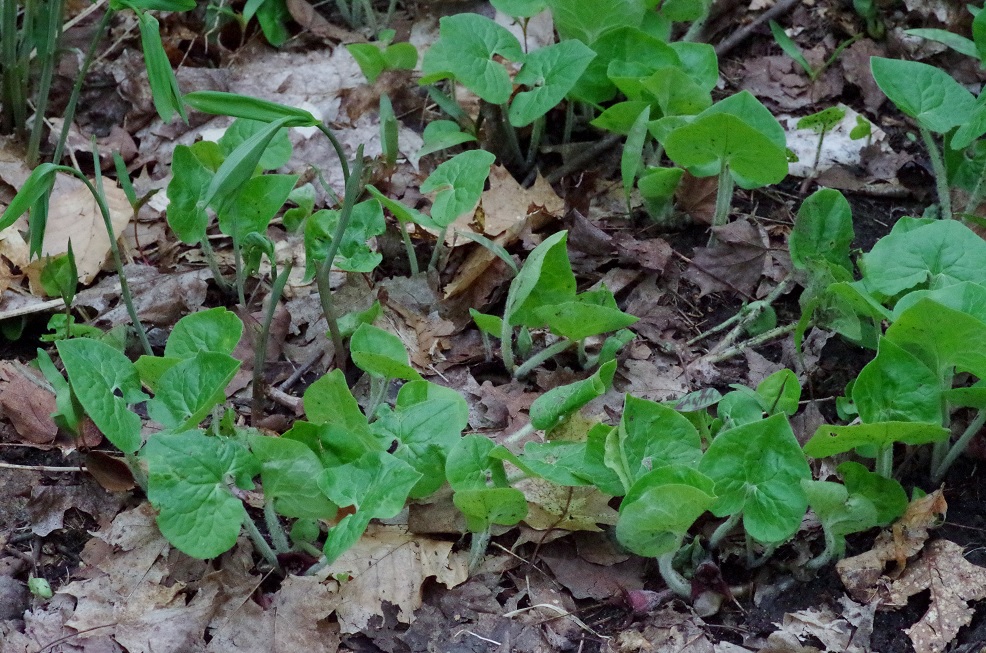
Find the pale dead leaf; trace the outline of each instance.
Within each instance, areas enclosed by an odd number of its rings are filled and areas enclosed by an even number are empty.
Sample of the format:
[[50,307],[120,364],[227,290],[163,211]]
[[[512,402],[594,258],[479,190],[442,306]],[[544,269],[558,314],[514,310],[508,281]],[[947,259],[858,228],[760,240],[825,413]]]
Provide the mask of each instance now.
[[529,511],[524,520],[529,526],[538,530],[546,530],[550,528],[573,531],[579,530],[592,531],[601,530],[598,524],[615,525],[618,515],[617,511],[608,505],[610,497],[601,493],[594,487],[568,487],[560,486],[538,478],[527,478],[517,483],[515,487],[523,492],[528,502]]
[[564,202],[539,174],[532,187],[528,189],[523,188],[504,167],[497,165],[491,169],[489,180],[490,188],[483,193],[482,198],[483,213],[480,233],[492,238],[513,229],[534,213],[542,212],[558,217],[564,210]]
[[55,395],[36,371],[16,361],[0,361],[0,412],[12,425],[22,439],[33,444],[47,444],[53,442],[58,433],[58,428],[50,414],[56,410]]
[[911,565],[888,589],[888,607],[904,607],[910,597],[930,589],[930,605],[920,620],[906,630],[913,643],[916,653],[940,653],[945,650],[961,628],[970,623],[975,613],[968,603],[986,598],[986,570],[965,560],[963,547],[949,540],[936,540],[926,547],[920,559]]
[[940,489],[911,502],[901,518],[877,537],[871,550],[858,555],[842,559],[836,565],[836,569],[849,594],[859,601],[868,604],[878,598],[889,579],[884,577],[884,571],[888,562],[894,562],[897,575],[905,569],[909,558],[917,554],[922,548],[929,535],[928,530],[940,522],[947,510],[947,504]]
[[19,286],[24,278],[23,270],[29,263],[29,246],[14,225],[0,232],[0,296],[11,286]]
[[350,574],[353,578],[341,587],[336,612],[344,634],[359,632],[366,627],[373,616],[383,616],[382,603],[386,601],[398,607],[398,621],[405,623],[413,622],[413,613],[422,603],[422,583],[431,576],[447,587],[453,587],[468,579],[467,555],[463,553],[451,553],[452,543],[409,535],[406,529],[397,526],[371,525],[364,536],[325,570],[325,574]]
[[33,488],[27,509],[30,516],[31,530],[34,534],[44,537],[55,531],[64,527],[64,515],[68,510],[77,509],[95,518],[109,514],[115,514],[120,508],[122,499],[105,491],[92,479],[80,474],[77,482],[60,484],[56,486],[39,485]]
[[[87,188],[80,183],[76,187],[64,193],[53,191],[41,255],[54,257],[67,252],[68,244],[71,241],[81,284],[89,285],[102,268],[110,251],[110,243],[99,206]],[[115,185],[104,182],[104,189],[114,234],[119,238],[123,230],[129,225],[133,212],[124,192]]]
[[856,629],[847,620],[836,614],[829,607],[811,608],[784,615],[780,628],[768,637],[768,642],[773,645],[794,643],[800,645],[810,636],[819,640],[828,652],[837,653],[868,653],[855,637]]
[[718,184],[716,176],[697,178],[686,170],[675,192],[676,203],[679,209],[701,224],[711,225],[713,221]]

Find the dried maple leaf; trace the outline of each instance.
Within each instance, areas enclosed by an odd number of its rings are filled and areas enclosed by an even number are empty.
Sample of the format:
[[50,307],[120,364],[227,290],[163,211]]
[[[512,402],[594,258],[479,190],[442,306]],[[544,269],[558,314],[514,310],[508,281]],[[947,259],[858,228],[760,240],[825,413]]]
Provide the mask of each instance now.
[[936,540],[927,546],[921,558],[910,566],[889,588],[889,606],[900,607],[906,605],[910,597],[930,589],[930,605],[921,619],[905,631],[911,639],[916,653],[938,653],[945,650],[961,628],[971,622],[974,612],[968,603],[986,598],[986,569],[966,561],[962,546],[947,540]]

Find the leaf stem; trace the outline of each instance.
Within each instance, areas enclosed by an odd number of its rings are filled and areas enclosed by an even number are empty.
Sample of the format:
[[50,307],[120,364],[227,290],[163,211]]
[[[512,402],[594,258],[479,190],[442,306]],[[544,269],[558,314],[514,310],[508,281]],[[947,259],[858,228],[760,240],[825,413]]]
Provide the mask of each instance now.
[[268,304],[265,313],[260,333],[254,347],[255,355],[252,376],[253,393],[250,419],[252,425],[256,425],[259,416],[263,411],[263,401],[265,393],[265,386],[263,370],[265,366],[270,330],[275,312],[292,268],[292,262],[288,261],[281,272],[275,279],[267,299]]
[[280,570],[280,566],[275,553],[260,532],[256,525],[250,517],[248,513],[244,515],[243,524],[252,542],[259,553],[276,569]]
[[513,376],[516,379],[521,379],[525,377],[539,365],[577,344],[577,341],[565,338],[544,349],[536,354],[526,361],[514,371]]
[[670,552],[658,557],[659,571],[668,588],[675,592],[678,596],[686,600],[691,599],[692,590],[691,583],[681,575],[678,571],[674,569],[673,562],[675,552]]
[[[318,128],[327,138],[332,145],[340,162],[344,180],[344,183],[348,185],[351,174],[350,168],[345,153],[344,148],[330,128],[323,122],[319,123]],[[357,159],[362,160],[361,152],[357,154]]]
[[229,295],[233,292],[233,287],[226,279],[221,272],[215,252],[210,243],[206,235],[199,243],[203,251],[208,266],[213,275],[214,280],[224,295]]
[[881,476],[885,478],[892,478],[893,466],[893,443],[883,446],[878,449],[875,465],[875,471]]
[[721,524],[717,527],[710,538],[709,543],[709,548],[718,548],[723,540],[732,530],[740,520],[741,513],[738,512],[731,515]]
[[941,151],[937,145],[930,131],[923,126],[919,125],[919,131],[928,152],[935,178],[940,209],[940,216],[944,219],[953,219],[950,194],[945,166]]
[[105,196],[100,193],[82,172],[71,167],[58,165],[56,169],[72,174],[81,180],[86,186],[94,198],[100,211],[108,237],[114,265],[119,277],[121,286],[121,295],[145,353],[150,356],[153,352],[145,330],[139,319],[123,266],[116,235],[113,230],[112,222]]
[[969,442],[980,430],[986,422],[986,409],[980,409],[959,438],[951,447],[940,463],[933,471],[932,479],[934,483],[939,483],[954,462],[965,450]]
[[316,266],[316,284],[334,348],[335,363],[337,368],[344,371],[346,367],[347,356],[334,308],[330,277],[332,266],[343,236],[348,226],[356,200],[362,191],[363,149],[362,145],[358,148],[352,171],[348,174],[341,211],[325,261]]
[[265,497],[264,508],[264,516],[266,525],[274,546],[275,553],[285,553],[289,551],[290,547],[287,537],[281,524],[278,516],[274,509],[273,501]]
[[446,226],[441,229],[439,234],[428,265],[429,270],[437,270],[437,264],[440,257],[440,253],[443,249],[445,240],[447,235],[448,227]]
[[478,568],[484,557],[491,538],[490,528],[488,526],[484,531],[477,533],[472,533],[471,540],[469,562],[469,570],[470,574],[474,573]]
[[416,255],[405,224],[402,220],[398,219],[398,226],[407,255],[412,276],[417,276],[420,271]]
[[[722,226],[727,224],[731,206],[731,202],[734,189],[734,181],[729,171],[728,163],[723,162],[718,177],[718,184],[713,222],[713,226]],[[715,243],[715,235],[714,232],[710,238],[710,245]]]

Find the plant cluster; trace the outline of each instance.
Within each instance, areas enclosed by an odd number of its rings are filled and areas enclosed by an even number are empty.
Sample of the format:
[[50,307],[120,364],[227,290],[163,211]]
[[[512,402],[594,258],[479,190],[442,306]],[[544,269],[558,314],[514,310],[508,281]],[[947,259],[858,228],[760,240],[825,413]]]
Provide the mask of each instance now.
[[[428,268],[439,270],[448,229],[476,205],[495,159],[526,175],[534,166],[549,113],[564,103],[566,142],[578,109],[597,127],[626,137],[620,169],[628,203],[635,186],[654,218],[669,215],[682,173],[718,179],[715,225],[727,223],[735,184],[750,190],[779,182],[788,174],[784,130],[766,107],[746,91],[713,102],[719,64],[711,46],[691,42],[710,9],[706,0],[639,0],[499,0],[493,4],[521,20],[549,7],[561,41],[528,53],[511,33],[485,17],[469,14],[442,19],[439,39],[424,57],[422,82],[451,119],[429,124],[424,141],[429,154],[482,140],[482,122],[507,145],[503,150],[467,149],[438,164],[420,189],[435,196],[428,214],[401,204],[375,185],[360,148],[350,162],[330,128],[306,111],[224,92],[179,93],[172,73],[159,58],[152,10],[176,6],[155,3],[114,5],[138,12],[155,104],[165,120],[191,109],[237,118],[220,140],[175,148],[167,223],[181,240],[211,253],[207,236],[212,220],[233,242],[235,277],[231,285],[213,261],[214,279],[247,306],[247,282],[266,255],[272,267],[267,325],[291,267],[277,262],[267,229],[274,216],[304,237],[307,278],[316,282],[335,351],[336,368],[309,386],[302,398],[306,417],[277,438],[240,425],[225,404],[225,390],[242,363],[231,356],[244,331],[239,317],[222,307],[193,314],[177,322],[160,356],[154,354],[133,307],[100,184],[71,167],[39,165],[0,219],[1,230],[29,211],[32,255],[40,253],[50,190],[59,171],[82,178],[100,203],[127,305],[145,354],[132,363],[119,338],[84,332],[69,312],[56,323],[63,331],[55,346],[65,374],[43,350],[37,361],[57,396],[56,421],[73,434],[87,415],[121,452],[158,513],[159,528],[176,547],[194,557],[213,557],[231,548],[243,528],[274,567],[289,550],[311,553],[320,569],[355,543],[372,519],[394,517],[406,504],[448,488],[472,535],[474,562],[482,555],[494,525],[515,525],[527,515],[527,499],[517,484],[526,478],[621,498],[615,536],[628,550],[657,559],[670,588],[687,597],[690,562],[741,527],[750,566],[759,564],[796,532],[809,506],[822,522],[826,547],[811,563],[815,568],[844,553],[845,535],[890,523],[904,511],[908,497],[893,476],[894,444],[932,444],[930,475],[937,482],[986,420],[986,271],[986,243],[960,221],[908,217],[855,262],[849,249],[854,236],[849,205],[838,191],[820,190],[802,204],[789,240],[791,259],[804,287],[802,321],[793,328],[798,344],[809,326],[832,330],[877,354],[851,383],[838,407],[849,426],[822,426],[802,449],[789,426],[802,394],[796,373],[783,369],[752,388],[737,385],[725,394],[706,389],[666,405],[627,395],[618,424],[584,423],[571,417],[612,387],[619,350],[633,338],[633,322],[606,287],[578,292],[563,232],[548,236],[519,267],[501,246],[473,235],[515,270],[502,315],[471,312],[489,347],[498,338],[504,367],[518,379],[571,348],[590,377],[543,393],[530,408],[530,424],[496,444],[486,437],[467,433],[468,404],[457,392],[420,378],[399,339],[372,324],[381,309],[337,316],[329,283],[330,269],[369,274],[382,260],[368,242],[386,229],[385,209],[397,220],[413,275],[419,264],[407,225],[437,236]],[[939,175],[940,217],[952,217],[949,186],[970,187],[969,220],[984,191],[986,109],[944,72],[924,64],[873,58],[873,75],[892,101],[917,123]],[[316,210],[316,187],[276,172],[292,154],[286,128],[319,128],[338,155],[346,186],[340,191],[321,184],[333,207]],[[350,50],[368,77],[414,65],[414,47],[392,43],[393,33]],[[42,281],[70,307],[77,280],[71,252],[47,265]],[[840,480],[814,480],[807,460],[849,453],[875,460],[873,472],[854,460],[838,465]],[[396,163],[396,116],[385,97],[380,100],[385,166]],[[369,399],[361,409],[343,374],[349,359],[370,378]],[[259,531],[243,502],[259,478],[269,542]],[[453,101],[455,84],[464,85],[484,102],[475,121]],[[695,524],[708,513],[722,520],[707,542],[696,536]],[[670,42],[674,23],[691,23],[682,41]],[[834,112],[809,120],[824,135]],[[254,392],[265,356],[257,346]],[[535,330],[546,331],[546,345],[535,352]],[[402,383],[393,404],[386,399],[393,382]],[[546,440],[519,446],[537,430]],[[951,428],[966,428],[950,447]],[[275,1],[247,4],[256,13]],[[941,155],[934,133],[948,146]]]

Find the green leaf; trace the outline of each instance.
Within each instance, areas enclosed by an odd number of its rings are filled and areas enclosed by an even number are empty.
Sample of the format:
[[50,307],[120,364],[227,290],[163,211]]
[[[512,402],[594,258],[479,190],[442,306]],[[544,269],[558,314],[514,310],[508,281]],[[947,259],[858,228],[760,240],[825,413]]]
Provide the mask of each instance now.
[[426,497],[440,488],[445,483],[446,454],[460,439],[463,431],[468,425],[469,409],[463,397],[457,391],[424,381],[410,381],[401,387],[393,411],[385,411],[373,425],[374,429],[379,430],[397,439],[401,445],[392,453],[423,475],[410,492],[410,498],[415,499]]
[[941,376],[952,367],[971,372],[982,378],[986,377],[986,352],[981,345],[986,339],[986,323],[963,312],[952,309],[926,298],[919,301],[902,313],[886,332],[886,338],[908,350]]
[[711,91],[717,86],[719,79],[718,59],[714,47],[706,43],[701,43],[681,41],[676,41],[668,45],[680,60],[681,69],[685,71],[693,81],[706,91]]
[[269,44],[275,47],[279,47],[285,43],[291,35],[286,26],[293,19],[287,8],[285,0],[264,0],[257,9],[256,17],[263,33]]
[[[42,163],[33,170],[4,211],[0,220],[0,232],[12,225],[23,215],[40,203],[47,205],[48,198],[54,185],[58,167],[49,163]],[[43,234],[45,224],[40,225]],[[40,246],[37,252],[40,253]]]
[[333,519],[338,509],[336,505],[329,501],[312,480],[319,478],[323,471],[323,466],[317,455],[301,442],[289,439],[259,435],[249,437],[250,447],[261,466],[260,470],[265,501],[273,501],[275,510],[281,515],[292,518]]
[[264,126],[234,149],[222,163],[199,202],[202,207],[207,206],[215,199],[222,200],[231,196],[253,175],[270,143],[277,134],[291,119],[282,118]]
[[232,93],[216,91],[196,91],[183,96],[185,104],[201,112],[216,115],[226,115],[251,121],[272,122],[287,118],[286,127],[308,127],[320,125],[320,121],[308,111],[248,96]]
[[840,123],[844,119],[846,114],[845,109],[836,106],[814,113],[799,119],[797,123],[797,129],[808,129],[813,131],[818,134],[825,134]]
[[742,513],[745,531],[757,541],[771,543],[784,541],[796,531],[807,508],[807,498],[800,484],[801,479],[811,479],[810,468],[785,416],[778,414],[756,423],[742,425],[720,434],[713,440],[698,466],[698,470],[715,481],[715,494],[719,497],[711,510],[718,517]]
[[425,55],[421,69],[427,79],[431,79],[436,74],[447,72],[482,99],[493,104],[505,104],[511,96],[512,86],[509,74],[503,65],[494,60],[495,54],[519,63],[525,59],[519,42],[510,32],[490,19],[472,12],[441,18],[440,23],[440,42],[444,45],[436,50],[434,45]]
[[440,227],[447,227],[463,214],[474,209],[480,198],[491,167],[496,156],[484,150],[473,150],[461,153],[438,166],[419,188],[422,193],[436,193],[431,211],[431,218]]
[[853,270],[849,255],[850,246],[855,236],[852,223],[851,207],[840,191],[833,189],[820,189],[807,198],[800,207],[788,242],[792,262],[797,269],[810,270],[813,260],[822,259],[847,270]]
[[644,3],[639,0],[600,0],[591,4],[580,0],[548,0],[547,4],[551,11],[555,26],[562,40],[577,39],[586,44],[591,45],[606,32],[622,27],[640,27],[645,10]]
[[694,175],[703,177],[719,174],[723,165],[727,165],[738,185],[748,189],[778,183],[787,176],[788,166],[785,149],[774,144],[767,135],[757,130],[736,116],[725,113],[703,114],[690,123],[674,130],[664,142],[668,155],[676,164],[689,169]]
[[[344,232],[333,262],[334,267],[351,272],[371,272],[382,260],[382,254],[370,250],[367,240],[383,233],[385,229],[385,222],[381,206],[376,200],[368,200],[355,205],[352,210],[348,227]],[[329,253],[341,213],[337,210],[327,210],[323,209],[313,214],[306,220],[304,237],[306,254],[306,279],[314,277],[316,264],[324,262]]]
[[183,359],[192,357],[199,352],[212,352],[230,354],[234,351],[242,336],[243,326],[242,322],[236,314],[222,307],[218,307],[191,314],[180,319],[173,328],[165,347],[164,356]]
[[543,11],[547,6],[546,0],[491,0],[491,4],[498,10],[507,15],[516,18],[526,18],[531,17]]
[[157,112],[164,122],[168,123],[176,112],[186,124],[187,118],[176,78],[169,59],[164,49],[160,34],[158,20],[146,12],[137,12],[138,25],[141,35],[141,41],[148,81],[151,89],[153,102]]
[[647,400],[626,395],[623,414],[615,436],[615,447],[608,447],[605,461],[607,466],[616,471],[624,480],[627,491],[645,472],[668,465],[695,467],[702,455],[701,438],[696,428],[682,415],[669,407]]
[[514,526],[527,516],[528,508],[526,499],[519,489],[505,488],[486,488],[459,490],[453,495],[453,502],[466,518],[467,530],[475,533],[482,532],[494,525]]
[[[264,131],[270,122],[241,119],[236,119],[226,130],[220,138],[217,144],[224,159],[228,157],[241,145],[255,135]],[[274,135],[264,150],[257,164],[262,170],[272,170],[280,167],[288,163],[292,152],[292,146],[286,130],[278,130]]]
[[523,66],[514,79],[514,83],[525,85],[533,90],[519,92],[512,101],[508,113],[510,124],[515,127],[525,127],[544,115],[562,101],[584,72],[597,53],[578,40],[568,40],[535,50],[527,55]]
[[973,95],[943,70],[921,62],[871,57],[870,64],[873,77],[880,88],[901,111],[914,119],[923,127],[935,133],[945,133],[966,122],[967,118],[975,109],[975,100]]
[[666,0],[660,4],[660,12],[669,20],[675,22],[689,22],[694,21],[702,17],[707,10],[710,3],[706,0]]
[[861,464],[851,461],[845,461],[838,466],[837,471],[842,477],[846,488],[850,494],[863,496],[872,502],[877,511],[877,525],[887,525],[902,515],[906,510],[908,503],[907,494],[899,482],[894,479],[884,477],[868,470]]
[[611,361],[601,366],[591,377],[580,381],[553,388],[536,399],[530,409],[530,420],[534,428],[541,430],[551,429],[563,419],[573,413],[592,400],[606,393],[611,385],[616,368],[616,361]]
[[523,456],[518,456],[502,445],[495,447],[489,454],[492,458],[508,461],[529,476],[543,478],[556,485],[572,487],[592,485],[593,481],[589,476],[584,464],[586,444],[582,442],[551,441],[543,443],[529,442],[525,445]]
[[567,252],[566,243],[567,231],[560,231],[547,238],[530,253],[520,272],[511,282],[504,312],[504,321],[513,326],[523,325],[532,328],[543,326],[536,313],[539,307],[567,302],[575,299],[576,283]]
[[458,124],[450,120],[434,120],[427,124],[422,135],[422,148],[417,152],[420,157],[467,142],[476,142],[475,136],[462,132]]
[[979,59],[979,55],[977,51],[975,41],[946,30],[930,28],[906,29],[904,33],[910,36],[915,36],[941,43],[964,55]]
[[240,367],[240,362],[226,354],[202,351],[174,365],[161,376],[155,387],[155,397],[147,403],[148,416],[168,429],[181,430],[193,428],[207,416],[213,408],[225,399],[225,389]]
[[986,61],[986,15],[982,15],[983,11],[979,11],[975,16],[973,21],[972,28],[973,38],[980,63]]
[[484,314],[470,307],[469,311],[472,318],[481,331],[489,335],[496,337],[501,337],[503,326],[503,320],[497,316]]
[[831,541],[829,553],[838,559],[845,555],[845,538],[847,534],[864,531],[879,525],[877,509],[866,496],[853,496],[843,484],[833,482],[802,480],[801,484],[807,496],[810,505],[826,533],[826,539]]
[[879,240],[862,259],[864,279],[868,287],[890,297],[919,286],[934,289],[964,281],[986,283],[986,267],[981,264],[986,256],[986,241],[960,222],[952,220],[940,220],[899,233],[895,231]]
[[658,105],[665,116],[682,115],[696,115],[709,108],[712,103],[710,93],[698,84],[684,71],[676,67],[669,67],[659,69],[647,78],[641,80],[641,87],[648,94],[656,99]]
[[[552,332],[572,340],[580,341],[588,337],[621,329],[637,322],[638,318],[623,312],[617,308],[611,294],[607,289],[605,293],[613,301],[596,303],[597,298],[593,296],[587,297],[588,292],[576,297],[575,301],[539,307],[533,310],[533,319],[551,328]],[[538,326],[531,322],[528,327]]]
[[610,100],[616,95],[617,88],[608,76],[609,67],[612,62],[617,61],[644,65],[649,72],[663,66],[673,66],[680,65],[681,61],[675,51],[663,40],[646,33],[635,26],[614,29],[606,32],[595,42],[579,39],[590,46],[597,54],[569,95],[584,101],[600,103]]
[[628,133],[621,157],[621,175],[624,191],[624,197],[629,214],[630,204],[631,192],[636,180],[637,175],[643,165],[642,156],[643,148],[649,135],[647,125],[650,118],[650,106],[645,106],[635,120]]
[[62,298],[66,305],[71,305],[77,289],[79,277],[75,258],[70,238],[67,252],[54,258],[48,258],[41,272],[40,280],[46,296],[58,296]]
[[348,386],[343,371],[334,369],[318,379],[307,388],[302,399],[306,416],[313,424],[334,424],[351,431],[362,431],[369,432],[367,419],[360,409]]
[[403,509],[409,493],[422,475],[404,462],[385,452],[369,452],[353,463],[326,470],[317,478],[318,486],[333,503],[343,507],[354,506],[357,512],[348,515],[329,531],[323,550],[325,556],[330,564],[360,539],[373,518],[393,518]]
[[218,215],[219,228],[224,233],[233,237],[234,241],[242,243],[249,233],[266,233],[270,221],[284,204],[298,180],[298,175],[276,175],[272,174],[254,177],[246,181],[240,189],[230,200],[224,204]]
[[928,299],[947,307],[967,314],[982,322],[986,322],[986,287],[978,283],[966,282],[961,282],[933,290],[920,290],[909,292],[898,301],[893,310],[893,321],[899,318],[902,313],[924,298]]
[[148,387],[152,392],[156,392],[157,385],[164,373],[183,360],[182,358],[164,356],[164,357],[142,355],[135,361],[134,365],[138,372],[142,383]]
[[121,353],[103,342],[90,339],[74,339],[55,342],[75,395],[85,411],[110,442],[126,453],[135,453],[142,443],[140,418],[128,409],[128,405],[140,403],[149,399],[141,390],[139,377],[132,363]]
[[696,520],[715,503],[714,481],[692,468],[683,466],[665,466],[653,470],[640,477],[624,498],[620,507],[620,515],[616,527],[616,535],[619,542],[635,554],[650,557],[656,557],[677,551],[685,535]]
[[886,338],[881,338],[877,356],[867,364],[859,374],[853,387],[852,397],[863,423],[903,421],[926,422],[936,424],[942,424],[941,383],[936,373],[915,356]]
[[380,44],[372,43],[354,43],[345,46],[347,50],[353,57],[369,84],[373,84],[379,76],[387,67],[387,62],[383,54],[382,48]]
[[398,337],[382,329],[365,323],[359,327],[353,335],[350,344],[352,358],[357,367],[372,375],[384,378],[393,379],[422,380],[420,374],[411,367],[407,351]]
[[798,411],[801,389],[796,375],[791,369],[782,369],[770,375],[757,386],[756,393],[760,399],[764,412],[770,415],[782,413],[792,416]]
[[243,520],[248,518],[242,502],[229,490],[234,481],[240,488],[248,488],[257,470],[256,462],[243,445],[231,440],[206,436],[200,431],[190,431],[185,433],[161,435],[151,438],[141,454],[148,466],[148,498],[158,512],[157,523],[162,533],[172,545],[188,555],[201,559],[214,558],[235,546]]
[[487,438],[481,435],[471,434],[462,437],[448,452],[446,462],[446,476],[451,487],[456,491],[486,488],[491,480],[496,486],[506,486],[507,482],[502,460],[489,456],[496,446]]
[[608,107],[590,123],[595,127],[619,134],[628,135],[635,122],[645,109],[649,108],[650,103],[646,101],[625,101],[616,103]]
[[897,442],[912,445],[926,444],[946,439],[950,436],[950,432],[939,425],[913,422],[880,422],[878,423],[844,426],[824,425],[818,428],[813,436],[804,446],[804,453],[815,458],[822,458],[850,451],[862,446],[872,446],[881,448]]
[[638,188],[644,201],[649,215],[655,220],[661,220],[670,210],[673,204],[674,196],[684,172],[682,168],[649,167],[642,173],[637,183]]
[[169,202],[167,209],[167,218],[168,224],[182,242],[193,245],[204,239],[209,218],[201,201],[214,176],[201,162],[189,147],[182,145],[177,145],[174,151],[172,162],[173,176],[167,187],[167,195]]
[[51,386],[55,393],[56,410],[51,414],[59,428],[64,428],[71,433],[76,434],[80,433],[80,424],[84,416],[84,410],[73,393],[69,384],[55,366],[49,354],[45,350],[38,348],[37,353],[37,365]]
[[388,210],[403,224],[412,223],[435,228],[439,228],[430,217],[395,200],[389,198],[372,185],[367,185],[366,190]]
[[770,20],[769,23],[770,30],[776,42],[787,55],[802,67],[806,74],[810,77],[814,77],[816,73],[813,68],[804,56],[799,46],[787,35],[782,27],[775,20]]

